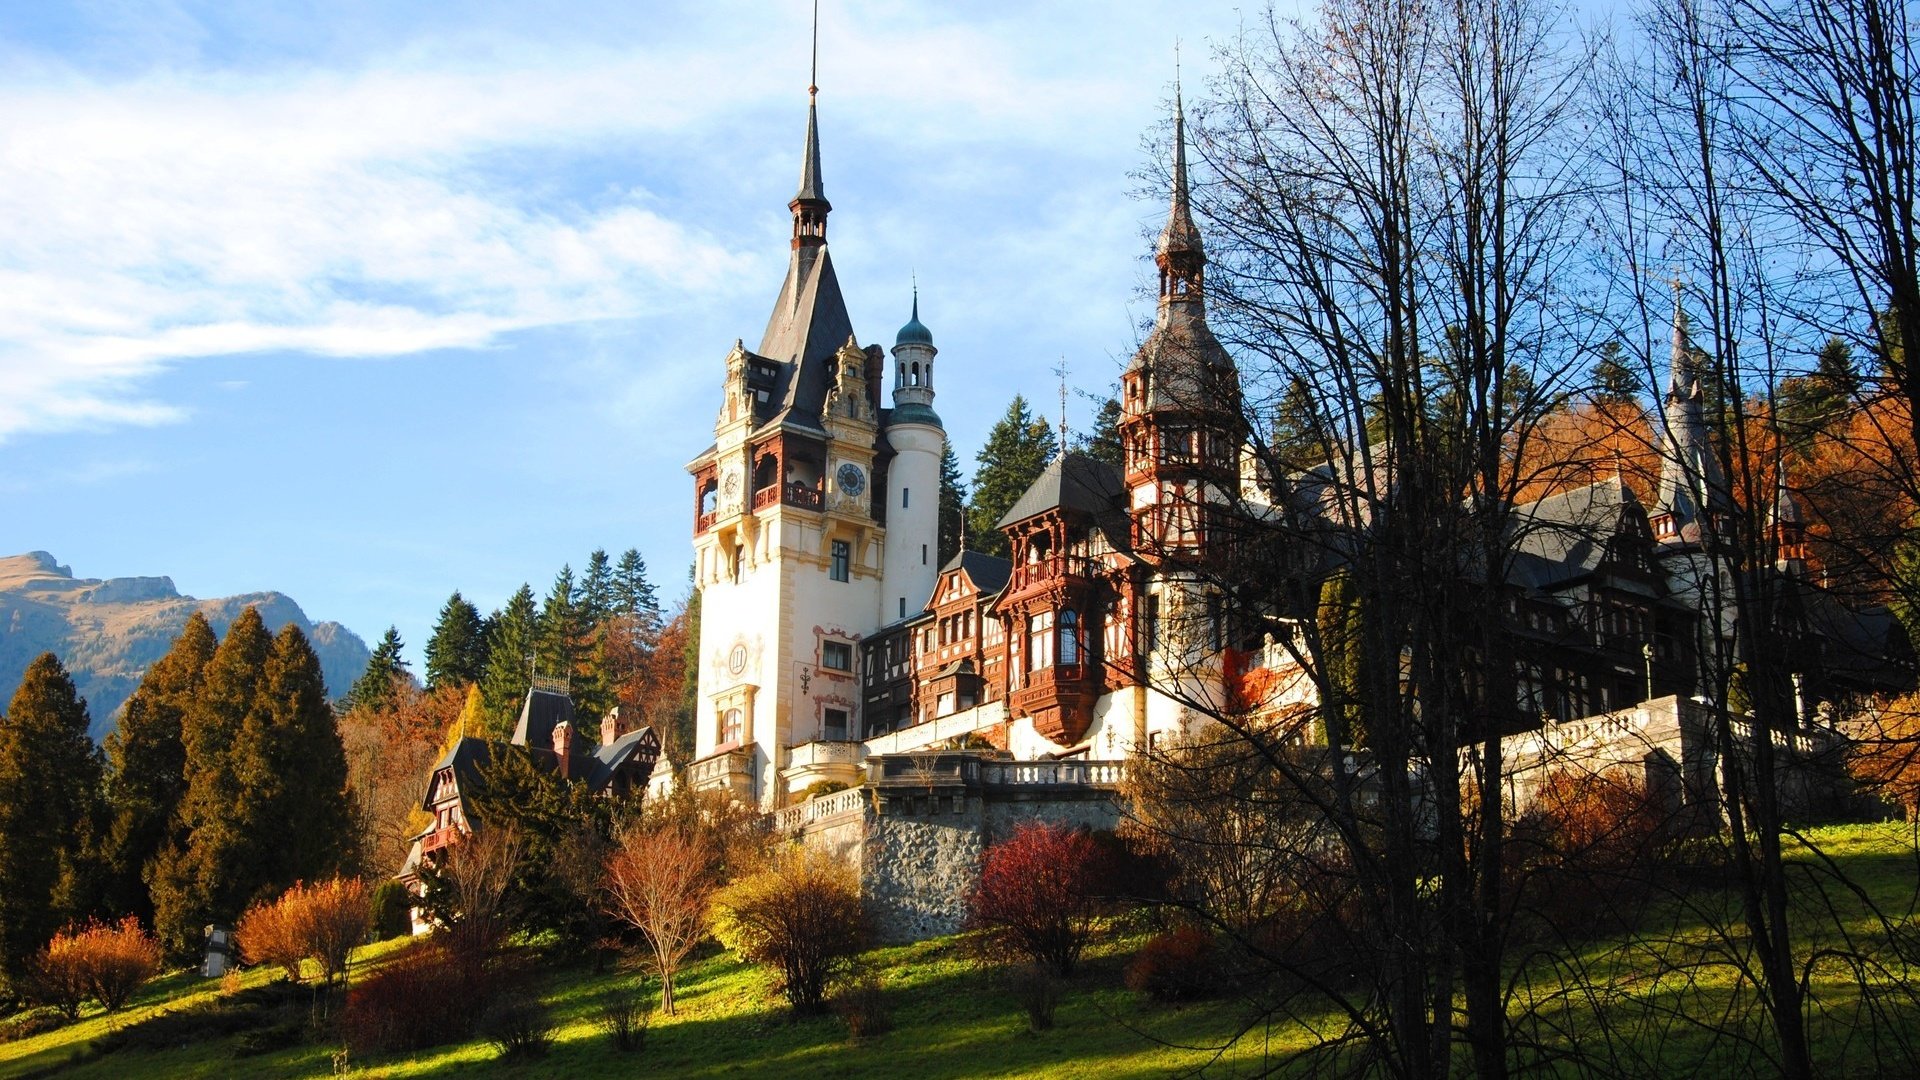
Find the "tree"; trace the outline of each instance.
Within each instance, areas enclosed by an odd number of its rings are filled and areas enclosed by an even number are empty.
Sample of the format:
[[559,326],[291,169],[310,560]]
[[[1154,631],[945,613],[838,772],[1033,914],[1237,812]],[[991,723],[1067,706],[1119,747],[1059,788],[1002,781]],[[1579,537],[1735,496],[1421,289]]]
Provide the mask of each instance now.
[[363,673],[350,689],[346,698],[347,707],[362,706],[381,707],[387,704],[391,696],[395,678],[409,679],[408,666],[403,657],[404,645],[395,627],[390,626],[374,650]]
[[477,825],[437,862],[422,866],[423,895],[421,905],[434,921],[454,954],[472,963],[487,958],[511,929],[516,903],[512,885],[527,857],[523,835],[511,821]]
[[977,456],[978,466],[971,485],[972,500],[967,513],[968,542],[971,549],[1005,557],[1008,545],[996,526],[1058,452],[1056,435],[1044,419],[1033,414],[1023,396],[1016,395],[1002,418],[990,429],[985,444]]
[[427,689],[432,690],[444,685],[478,684],[486,670],[487,644],[483,620],[477,608],[456,590],[444,604],[425,650]]
[[511,731],[517,711],[531,684],[531,666],[535,660],[540,630],[538,612],[530,586],[524,583],[512,596],[505,607],[492,616],[486,671],[479,685],[486,708],[486,730],[470,732],[476,737],[505,738]]
[[21,977],[27,963],[63,923],[89,912],[96,902],[100,876],[89,851],[104,826],[101,793],[103,757],[88,736],[89,714],[62,665],[52,653],[43,653],[28,666],[0,724],[0,962],[8,979]]
[[468,726],[475,731],[482,730],[477,686],[450,684],[429,692],[401,679],[384,708],[347,708],[337,720],[348,768],[348,783],[357,836],[355,864],[373,873],[399,866],[411,841],[428,823],[419,804],[432,765],[444,755],[461,729],[460,716],[470,700],[474,708]]
[[611,590],[615,610],[627,615],[657,619],[661,609],[655,588],[648,579],[645,561],[636,549],[629,548],[621,556],[614,573]]
[[605,864],[605,888],[615,915],[642,934],[651,950],[662,981],[662,1008],[667,1015],[674,1015],[674,976],[692,949],[706,936],[707,906],[716,884],[697,836],[682,827],[631,828],[625,832]]
[[91,995],[108,1012],[119,1011],[139,988],[159,973],[162,958],[158,943],[142,929],[137,918],[129,914],[116,925],[96,921],[58,933],[34,959],[28,981],[29,997],[55,1007],[70,1020],[77,1019],[82,1001]]
[[720,890],[713,899],[714,931],[720,942],[746,960],[775,970],[780,988],[795,1015],[814,1015],[823,1011],[826,987],[866,942],[866,926],[857,881],[851,869],[829,854],[797,846],[778,849],[763,869],[740,878]]
[[151,920],[154,908],[144,879],[158,853],[166,846],[187,784],[182,722],[202,686],[217,640],[202,612],[194,611],[166,655],[150,667],[125,705],[115,731],[105,740],[108,765],[107,798],[111,821],[107,837],[108,908]]
[[585,573],[581,581],[579,609],[582,622],[590,631],[615,610],[614,572],[605,549],[595,549],[589,556]]
[[[263,668],[260,691],[245,718],[233,754],[233,767],[242,786],[239,826],[252,857],[236,869],[235,895],[245,901],[277,893],[300,881],[314,881],[338,872],[353,852],[354,825],[347,788],[347,761],[333,710],[328,706],[318,660],[298,626],[289,623],[275,638]],[[217,912],[225,920],[239,915],[240,904]]]
[[584,652],[585,629],[576,593],[575,581],[571,566],[563,566],[541,608],[538,620],[536,654],[540,673],[559,676],[572,676]]
[[939,517],[938,530],[939,563],[943,566],[962,550],[966,530],[967,494],[957,462],[950,443],[944,446],[940,468]]
[[1853,366],[1851,345],[1841,337],[1829,338],[1818,354],[1815,370],[1803,376],[1781,379],[1774,411],[1786,441],[1804,456],[1819,432],[1843,421],[1859,390],[1859,377]]
[[204,684],[181,720],[187,784],[172,839],[156,861],[151,881],[156,931],[168,953],[178,958],[190,957],[201,943],[202,928],[223,913],[227,921],[238,915],[252,897],[233,886],[242,879],[249,841],[244,832],[243,801],[251,797],[236,769],[234,749],[259,690],[272,642],[256,609],[249,606],[235,619],[205,669]]
[[980,877],[968,900],[969,926],[991,931],[1005,949],[1018,954],[1060,976],[1070,975],[1085,946],[1096,907],[1099,850],[1088,835],[1059,825],[1034,822],[1021,825],[1008,838],[989,847],[983,855]]
[[595,917],[583,909],[573,885],[565,875],[568,851],[589,844],[603,847],[613,838],[615,819],[627,809],[619,801],[594,794],[588,784],[566,781],[542,766],[526,746],[497,747],[489,762],[480,769],[468,801],[473,818],[484,826],[510,822],[519,835],[523,851],[512,882],[512,927],[532,933],[552,931],[574,946],[582,948],[594,946]]
[[1591,399],[1596,402],[1611,405],[1631,405],[1638,402],[1641,394],[1641,378],[1624,358],[1624,349],[1617,339],[1608,339],[1599,349],[1590,378],[1592,384]]
[[1124,452],[1117,426],[1123,411],[1117,399],[1109,397],[1102,402],[1096,412],[1092,432],[1079,440],[1075,450],[1106,464],[1118,475],[1124,472]]
[[313,960],[319,970],[323,987],[344,978],[352,950],[364,942],[373,923],[368,891],[361,879],[334,877],[309,885],[298,882],[273,899],[260,901],[250,907],[238,923],[235,938],[240,951],[252,963],[273,963],[283,968],[290,981],[300,982],[302,960]]

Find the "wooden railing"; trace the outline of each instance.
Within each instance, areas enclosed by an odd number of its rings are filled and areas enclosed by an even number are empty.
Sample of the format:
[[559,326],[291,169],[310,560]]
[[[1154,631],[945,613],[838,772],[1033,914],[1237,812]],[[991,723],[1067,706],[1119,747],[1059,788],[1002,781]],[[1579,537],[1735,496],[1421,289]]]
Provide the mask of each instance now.
[[785,505],[804,509],[819,510],[824,506],[824,494],[819,488],[796,482],[786,485],[783,489],[783,501]]
[[449,826],[434,831],[422,838],[421,851],[423,855],[448,847],[457,842],[460,838],[461,830],[456,826]]
[[696,535],[703,534],[711,529],[719,516],[717,510],[712,512],[698,514],[696,518]]
[[1013,570],[1008,588],[1014,593],[1033,585],[1065,577],[1088,577],[1094,573],[1094,561],[1084,556],[1056,555],[1040,560],[1019,565]]

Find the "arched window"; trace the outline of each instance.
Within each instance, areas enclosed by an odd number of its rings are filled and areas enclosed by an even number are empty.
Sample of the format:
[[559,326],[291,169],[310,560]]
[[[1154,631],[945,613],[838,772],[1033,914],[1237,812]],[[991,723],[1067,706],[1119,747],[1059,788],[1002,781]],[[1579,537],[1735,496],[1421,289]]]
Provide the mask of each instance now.
[[710,479],[701,488],[699,496],[699,513],[705,515],[714,513],[717,507],[717,496],[718,486],[717,481]]
[[1080,651],[1079,626],[1076,612],[1071,609],[1062,609],[1059,618],[1059,663],[1063,666],[1076,665],[1080,663]]
[[910,365],[910,380],[909,385],[917,386],[920,385],[920,368],[919,363],[915,362]]
[[743,714],[740,708],[732,708],[725,711],[720,719],[719,741],[720,745],[738,744],[743,734]]

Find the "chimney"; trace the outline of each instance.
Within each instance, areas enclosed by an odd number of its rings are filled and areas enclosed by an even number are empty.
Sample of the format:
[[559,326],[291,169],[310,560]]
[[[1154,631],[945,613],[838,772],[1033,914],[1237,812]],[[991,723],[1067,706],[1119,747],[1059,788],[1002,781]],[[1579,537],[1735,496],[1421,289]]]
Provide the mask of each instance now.
[[622,733],[620,729],[619,706],[614,706],[603,718],[601,726],[601,745],[610,746],[619,738]]
[[558,760],[558,771],[562,779],[570,779],[570,762],[573,750],[573,729],[569,722],[562,721],[553,727],[553,750]]

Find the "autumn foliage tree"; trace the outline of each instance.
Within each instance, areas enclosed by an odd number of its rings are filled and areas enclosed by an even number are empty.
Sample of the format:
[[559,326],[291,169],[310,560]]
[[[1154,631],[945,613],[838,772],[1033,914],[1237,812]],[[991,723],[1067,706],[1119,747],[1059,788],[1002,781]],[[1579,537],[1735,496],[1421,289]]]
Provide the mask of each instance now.
[[684,959],[706,934],[707,908],[716,884],[697,836],[687,829],[671,826],[657,829],[635,828],[625,832],[606,863],[605,888],[613,913],[644,936],[661,978],[661,1003],[665,1014],[674,1015],[674,977]]
[[829,855],[796,846],[778,850],[765,868],[734,881],[714,895],[713,928],[720,941],[743,958],[776,971],[778,985],[796,1015],[813,1015],[823,1011],[828,984],[865,944],[867,929],[854,871]]
[[1010,837],[988,848],[982,859],[981,876],[968,900],[969,926],[988,931],[1001,946],[1063,976],[1071,973],[1083,950],[1098,903],[1100,849],[1089,835],[1051,823],[1031,823],[1020,826]]

